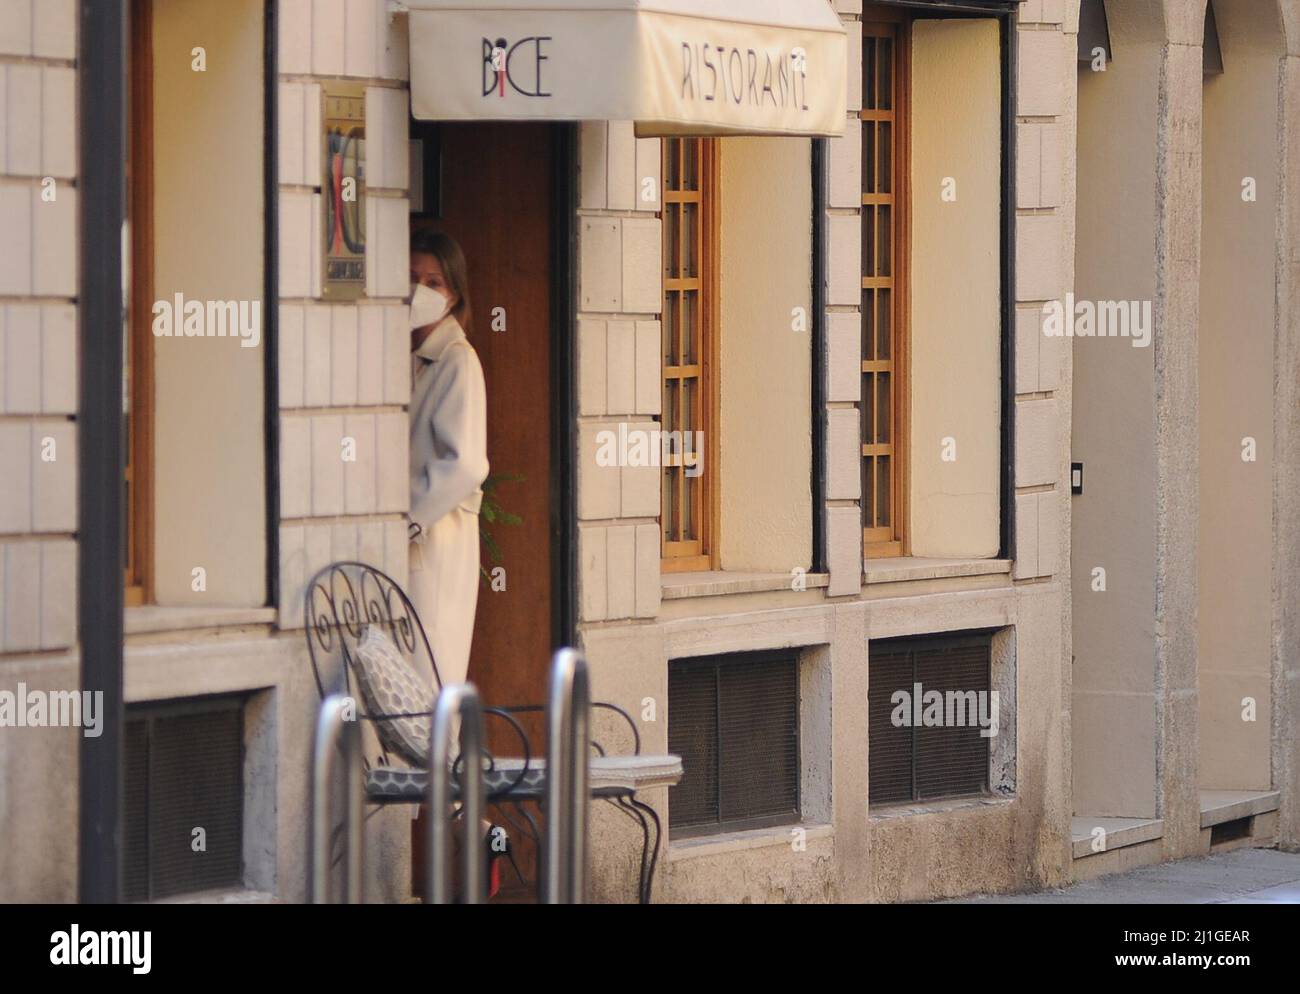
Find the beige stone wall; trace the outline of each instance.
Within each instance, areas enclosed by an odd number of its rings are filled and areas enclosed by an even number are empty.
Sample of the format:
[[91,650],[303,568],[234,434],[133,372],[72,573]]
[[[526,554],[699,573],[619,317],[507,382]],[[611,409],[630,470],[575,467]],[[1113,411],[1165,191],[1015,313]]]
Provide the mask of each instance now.
[[1293,594],[1300,586],[1300,538],[1292,523],[1300,517],[1300,306],[1300,171],[1300,130],[1295,109],[1300,107],[1300,0],[1282,0],[1284,55],[1280,62],[1279,89],[1285,109],[1278,135],[1283,197],[1278,219],[1280,280],[1275,353],[1275,385],[1274,556],[1273,603],[1274,785],[1281,791],[1279,833],[1283,846],[1292,850],[1300,846],[1300,737],[1294,733],[1300,717],[1300,599]]
[[[353,558],[376,565],[404,586],[407,578],[409,330],[404,299],[409,293],[408,58],[405,16],[390,13],[382,0],[281,0],[279,7],[279,194],[280,592],[277,627],[291,632],[277,641],[274,745],[265,750],[263,763],[275,765],[277,781],[287,802],[264,822],[264,832],[277,832],[275,891],[300,901],[305,895],[306,766],[300,749],[309,742],[319,700],[301,640],[303,590],[315,571],[331,562]],[[364,84],[366,104],[366,289],[356,302],[328,302],[322,297],[322,84],[328,79]],[[409,812],[393,809],[367,819],[367,901],[400,900],[409,894]],[[355,441],[355,462],[341,459],[344,439]]]
[[[1204,91],[1202,229],[1199,358],[1200,421],[1199,624],[1200,755],[1198,780],[1203,788],[1268,789],[1272,784],[1271,756],[1273,483],[1273,389],[1277,290],[1280,274],[1276,224],[1281,211],[1280,158],[1275,152],[1283,105],[1278,100],[1279,67],[1284,41],[1277,6],[1218,0],[1215,7],[1225,73],[1206,77]],[[1253,439],[1255,461],[1243,461],[1245,439]],[[1245,179],[1255,182],[1255,200],[1245,200]],[[1243,720],[1247,699],[1254,702],[1254,718]]]
[[[640,722],[645,753],[667,748],[667,663],[673,658],[777,648],[798,649],[802,667],[830,686],[829,702],[801,710],[804,761],[830,750],[829,799],[808,798],[804,812],[805,848],[793,847],[789,826],[666,844],[655,896],[660,901],[763,901],[901,900],[1065,882],[1069,874],[1069,653],[1063,589],[1057,577],[1068,551],[1068,426],[1058,394],[1069,386],[1069,355],[1022,322],[1069,286],[1073,205],[1068,131],[1074,109],[1065,87],[1074,80],[1073,35],[1065,35],[1066,4],[1032,2],[1022,16],[1017,170],[1018,216],[1017,431],[1016,562],[980,575],[922,573],[864,585],[858,493],[859,435],[860,130],[856,118],[860,81],[859,2],[844,0],[836,5],[846,21],[851,58],[845,137],[828,141],[827,417],[829,589],[753,591],[664,599],[647,620],[635,625],[583,625],[582,642],[593,669],[593,693],[643,716],[646,701],[655,702],[654,719]],[[870,638],[996,628],[1014,671],[1010,753],[1014,795],[985,801],[924,805],[915,810],[868,811],[866,700]],[[634,885],[636,832],[627,819],[598,807],[594,810],[593,897],[626,901]],[[646,793],[667,824],[667,790]],[[583,582],[604,578],[584,560]],[[594,374],[580,356],[580,378]],[[723,199],[737,195],[724,179]]]
[[[1155,678],[1154,673],[1155,569],[1154,346],[1139,350],[1121,338],[1064,340],[1073,353],[1073,459],[1084,462],[1084,494],[1073,498],[1073,789],[1076,814],[1154,817],[1156,812]],[[1157,131],[1160,47],[1134,41],[1118,18],[1111,27],[1114,58],[1104,72],[1078,68],[1078,202],[1088,206],[1077,215],[1074,292],[1079,300],[1153,300],[1156,290],[1155,135]]]
[[[383,0],[282,0],[279,13],[280,325],[280,627],[301,626],[303,587],[317,569],[339,559],[359,559],[379,566],[404,585],[407,572],[408,443],[409,343],[404,298],[409,294],[407,121],[409,116],[406,17],[389,14]],[[326,302],[322,296],[322,82],[332,78],[366,85],[367,288],[365,296],[357,302]],[[355,462],[342,461],[343,439],[355,439]]]
[[[0,225],[7,234],[0,249],[0,691],[16,693],[21,682],[30,690],[67,691],[79,688],[76,632],[77,433],[73,417],[77,408],[77,220],[76,5],[73,0],[20,0],[5,5],[0,24]],[[10,842],[0,848],[0,901],[67,901],[76,899],[77,728],[0,728],[0,835]]]
[[[1078,284],[1126,286],[1139,277],[1154,295],[1155,335],[1149,374],[1127,375],[1125,364],[1103,364],[1098,341],[1076,340],[1075,444],[1090,437],[1104,455],[1108,489],[1132,502],[1111,501],[1112,525],[1101,528],[1106,502],[1077,498],[1074,541],[1075,697],[1074,741],[1076,812],[1093,803],[1116,805],[1134,789],[1133,750],[1100,752],[1088,746],[1127,737],[1151,752],[1152,809],[1163,820],[1161,847],[1166,857],[1199,851],[1200,787],[1283,787],[1281,805],[1294,813],[1293,697],[1285,647],[1295,641],[1285,594],[1278,587],[1296,562],[1295,538],[1278,527],[1277,514],[1294,513],[1285,469],[1294,407],[1294,329],[1279,318],[1291,297],[1293,152],[1287,126],[1293,94],[1288,88],[1296,4],[1216,4],[1226,73],[1209,79],[1202,77],[1203,3],[1169,0],[1155,5],[1108,4],[1114,60],[1106,74],[1080,75],[1079,203],[1092,201],[1088,167],[1111,161],[1129,171],[1101,185],[1102,220],[1079,211]],[[1143,522],[1123,561],[1127,577],[1139,572],[1141,599],[1109,604],[1089,589],[1087,572],[1112,533]],[[1269,729],[1240,720],[1244,697],[1252,697]],[[1262,463],[1241,463],[1242,439],[1254,436]],[[1136,678],[1144,693],[1124,714],[1121,696]],[[1260,195],[1253,205],[1242,200],[1242,179],[1253,175]],[[1114,257],[1128,253],[1134,236],[1145,244],[1119,272]],[[1085,489],[1094,489],[1098,476],[1089,462]],[[1083,708],[1113,697],[1085,721]],[[1109,443],[1091,424],[1117,430]],[[1127,519],[1114,515],[1120,505],[1138,509]],[[1136,636],[1116,639],[1112,621]],[[1132,665],[1115,663],[1116,651],[1128,652]],[[1146,219],[1139,228],[1124,221],[1136,214]],[[1148,119],[1129,128],[1134,112]],[[1128,129],[1122,149],[1113,140]]]
[[631,122],[584,122],[579,140],[578,349],[577,497],[580,621],[590,622],[655,616],[660,603],[660,470],[654,466],[599,466],[596,458],[600,431],[618,432],[621,423],[631,431],[658,431],[662,389],[660,370],[662,289],[660,198],[660,140],[635,138]]

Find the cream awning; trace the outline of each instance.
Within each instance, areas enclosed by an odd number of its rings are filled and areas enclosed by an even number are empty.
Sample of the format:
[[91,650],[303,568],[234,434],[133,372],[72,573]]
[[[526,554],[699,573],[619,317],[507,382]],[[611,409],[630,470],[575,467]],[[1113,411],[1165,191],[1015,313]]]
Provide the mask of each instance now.
[[412,115],[425,120],[633,120],[640,135],[691,134],[757,134],[836,135],[843,133],[846,114],[846,35],[828,0],[403,0],[408,9]]

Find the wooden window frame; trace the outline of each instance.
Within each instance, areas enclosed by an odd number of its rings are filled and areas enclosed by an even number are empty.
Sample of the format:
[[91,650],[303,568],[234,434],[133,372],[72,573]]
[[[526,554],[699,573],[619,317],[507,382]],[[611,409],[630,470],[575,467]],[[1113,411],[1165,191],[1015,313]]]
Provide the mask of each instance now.
[[[864,379],[860,413],[863,537],[865,558],[887,558],[910,554],[910,539],[906,526],[909,514],[910,464],[909,452],[911,391],[910,376],[910,256],[911,222],[910,175],[910,59],[912,15],[903,11],[867,6],[861,16],[864,48],[863,107],[859,112],[859,121],[888,121],[891,126],[890,192],[867,192],[870,164],[864,161],[861,200],[862,206],[888,204],[891,216],[890,275],[885,277],[862,275],[861,289],[887,289],[890,294],[890,360],[868,360],[865,348],[867,316],[860,313],[860,329],[864,345],[860,374]],[[890,109],[866,108],[865,88],[874,84],[866,75],[865,46],[871,37],[893,38],[893,66]],[[889,502],[889,524],[878,526],[865,520],[868,508],[868,457],[884,455],[890,459]],[[891,386],[889,442],[867,442],[868,415],[875,405],[874,397],[866,391],[866,374],[888,372]],[[863,252],[864,270],[868,253]]]
[[[717,453],[719,340],[720,172],[721,147],[717,138],[662,139],[661,170],[664,228],[663,243],[663,307],[667,309],[674,293],[680,310],[675,327],[680,329],[686,291],[696,291],[699,301],[695,324],[698,363],[671,365],[667,362],[668,343],[661,341],[663,406],[660,425],[667,431],[669,426],[669,382],[695,378],[697,383],[696,424],[687,430],[702,431],[705,464],[697,482],[692,509],[699,536],[688,540],[670,540],[665,533],[669,492],[667,466],[661,477],[661,567],[664,572],[708,571],[718,569],[718,497]],[[677,224],[675,244],[669,245],[667,218],[670,204],[698,203],[696,241],[698,277],[669,277],[670,262],[681,258],[683,225]],[[684,176],[685,150],[692,141],[700,144],[696,190],[671,188],[668,156],[675,149],[680,156],[676,175]],[[678,501],[684,500],[684,475],[678,472]],[[664,336],[671,334],[669,321],[663,320]],[[678,387],[678,411],[682,390]],[[675,427],[682,429],[679,417]]]
[[128,302],[126,366],[124,372],[129,428],[125,446],[126,526],[124,592],[127,607],[151,602],[154,595],[152,570],[154,543],[154,358],[151,328],[153,299],[154,236],[153,83],[152,6],[150,0],[131,0],[130,118],[128,164],[128,215],[130,226],[130,285]]

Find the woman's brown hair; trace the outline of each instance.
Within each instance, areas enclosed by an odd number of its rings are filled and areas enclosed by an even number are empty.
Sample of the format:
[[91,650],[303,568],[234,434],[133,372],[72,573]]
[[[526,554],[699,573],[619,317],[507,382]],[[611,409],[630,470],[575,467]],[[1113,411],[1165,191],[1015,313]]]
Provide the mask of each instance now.
[[413,255],[418,253],[432,255],[437,259],[448,286],[456,295],[457,301],[450,311],[463,329],[468,333],[471,314],[471,309],[466,258],[459,244],[448,234],[425,229],[414,232],[411,237],[409,252]]

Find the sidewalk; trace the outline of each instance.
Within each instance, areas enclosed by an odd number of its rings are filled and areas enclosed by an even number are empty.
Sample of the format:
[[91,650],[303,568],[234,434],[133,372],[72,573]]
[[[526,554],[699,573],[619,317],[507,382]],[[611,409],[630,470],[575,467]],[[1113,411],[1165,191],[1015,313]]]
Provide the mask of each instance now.
[[1154,865],[1077,884],[1064,889],[1013,895],[983,895],[946,902],[960,904],[1141,904],[1164,903],[1187,904],[1229,903],[1234,904],[1300,904],[1300,853],[1286,853],[1275,850],[1245,848],[1226,853]]

